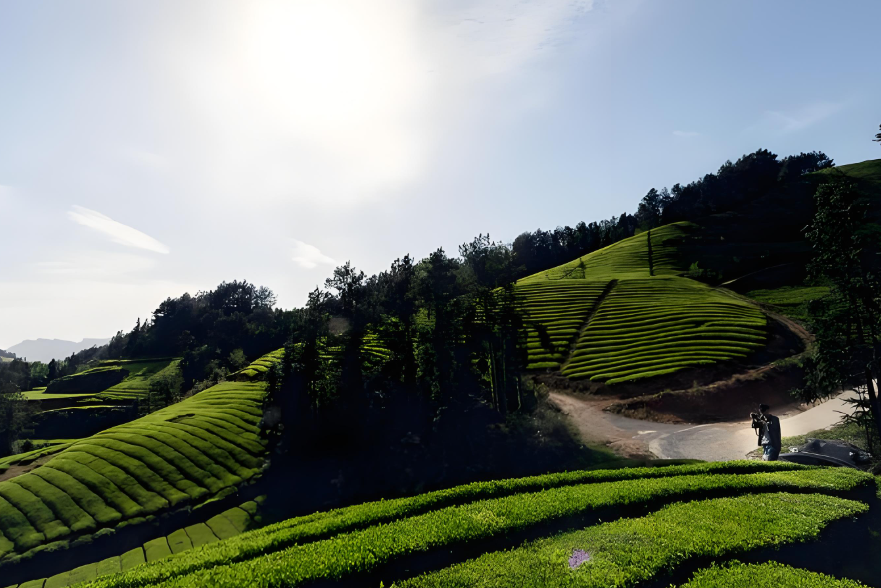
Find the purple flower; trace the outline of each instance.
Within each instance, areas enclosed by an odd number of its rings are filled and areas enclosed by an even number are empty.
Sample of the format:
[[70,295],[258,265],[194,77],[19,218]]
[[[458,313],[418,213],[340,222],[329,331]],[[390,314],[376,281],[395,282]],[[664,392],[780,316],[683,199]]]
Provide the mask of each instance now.
[[575,549],[569,559],[569,565],[570,569],[574,569],[578,567],[582,564],[590,560],[591,555],[587,552],[579,549]]

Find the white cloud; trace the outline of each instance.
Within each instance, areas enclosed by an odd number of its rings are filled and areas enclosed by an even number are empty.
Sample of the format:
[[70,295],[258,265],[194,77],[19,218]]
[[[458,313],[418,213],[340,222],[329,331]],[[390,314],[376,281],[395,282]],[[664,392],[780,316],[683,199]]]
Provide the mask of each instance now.
[[749,129],[769,129],[780,134],[785,134],[806,129],[836,114],[845,107],[846,102],[832,102],[820,101],[797,108],[784,111],[766,111],[761,121]]
[[677,137],[695,137],[700,136],[700,132],[690,131],[674,130],[672,134]]
[[143,232],[116,221],[96,211],[75,205],[68,213],[69,218],[79,224],[95,230],[109,237],[113,242],[127,246],[165,254],[169,253],[168,247]]
[[320,265],[334,265],[338,262],[324,254],[316,247],[298,240],[294,240],[294,247],[292,260],[300,266],[307,269],[312,269]]

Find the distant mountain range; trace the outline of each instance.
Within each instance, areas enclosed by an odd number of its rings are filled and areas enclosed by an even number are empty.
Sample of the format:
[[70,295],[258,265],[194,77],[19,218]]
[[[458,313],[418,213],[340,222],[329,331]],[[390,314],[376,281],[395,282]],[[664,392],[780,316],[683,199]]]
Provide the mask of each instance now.
[[39,361],[47,363],[53,359],[61,360],[76,352],[96,346],[102,346],[109,342],[111,338],[87,338],[77,342],[55,339],[47,339],[39,338],[35,340],[26,340],[8,348],[6,352],[13,353],[18,357],[30,361]]

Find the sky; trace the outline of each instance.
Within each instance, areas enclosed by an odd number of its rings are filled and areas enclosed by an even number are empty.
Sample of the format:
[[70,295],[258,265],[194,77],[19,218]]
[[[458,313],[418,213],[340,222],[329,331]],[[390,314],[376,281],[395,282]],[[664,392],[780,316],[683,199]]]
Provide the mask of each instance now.
[[691,181],[744,154],[764,147],[782,156],[819,149],[841,164],[881,158],[881,146],[871,141],[881,123],[877,41],[881,2],[850,0],[838,9],[817,0],[417,0],[186,0],[0,0],[0,349],[33,338],[107,337],[150,315],[164,298],[211,289],[223,280],[243,279],[275,290],[281,308],[299,307],[335,266],[348,260],[371,275],[407,253],[419,259],[441,246],[449,253],[482,232],[507,243],[526,230],[546,229],[633,212],[647,190]]

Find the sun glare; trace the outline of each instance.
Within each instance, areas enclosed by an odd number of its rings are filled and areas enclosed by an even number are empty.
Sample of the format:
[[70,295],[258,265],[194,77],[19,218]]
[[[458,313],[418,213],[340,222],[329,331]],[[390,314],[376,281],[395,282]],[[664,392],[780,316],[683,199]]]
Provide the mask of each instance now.
[[375,9],[373,3],[346,4],[327,0],[318,2],[277,2],[256,4],[250,18],[247,42],[247,59],[253,67],[254,82],[265,102],[297,132],[312,132],[330,140],[338,140],[342,134],[350,135],[354,127],[368,129],[406,114],[418,97],[419,89],[414,43],[404,17]]

